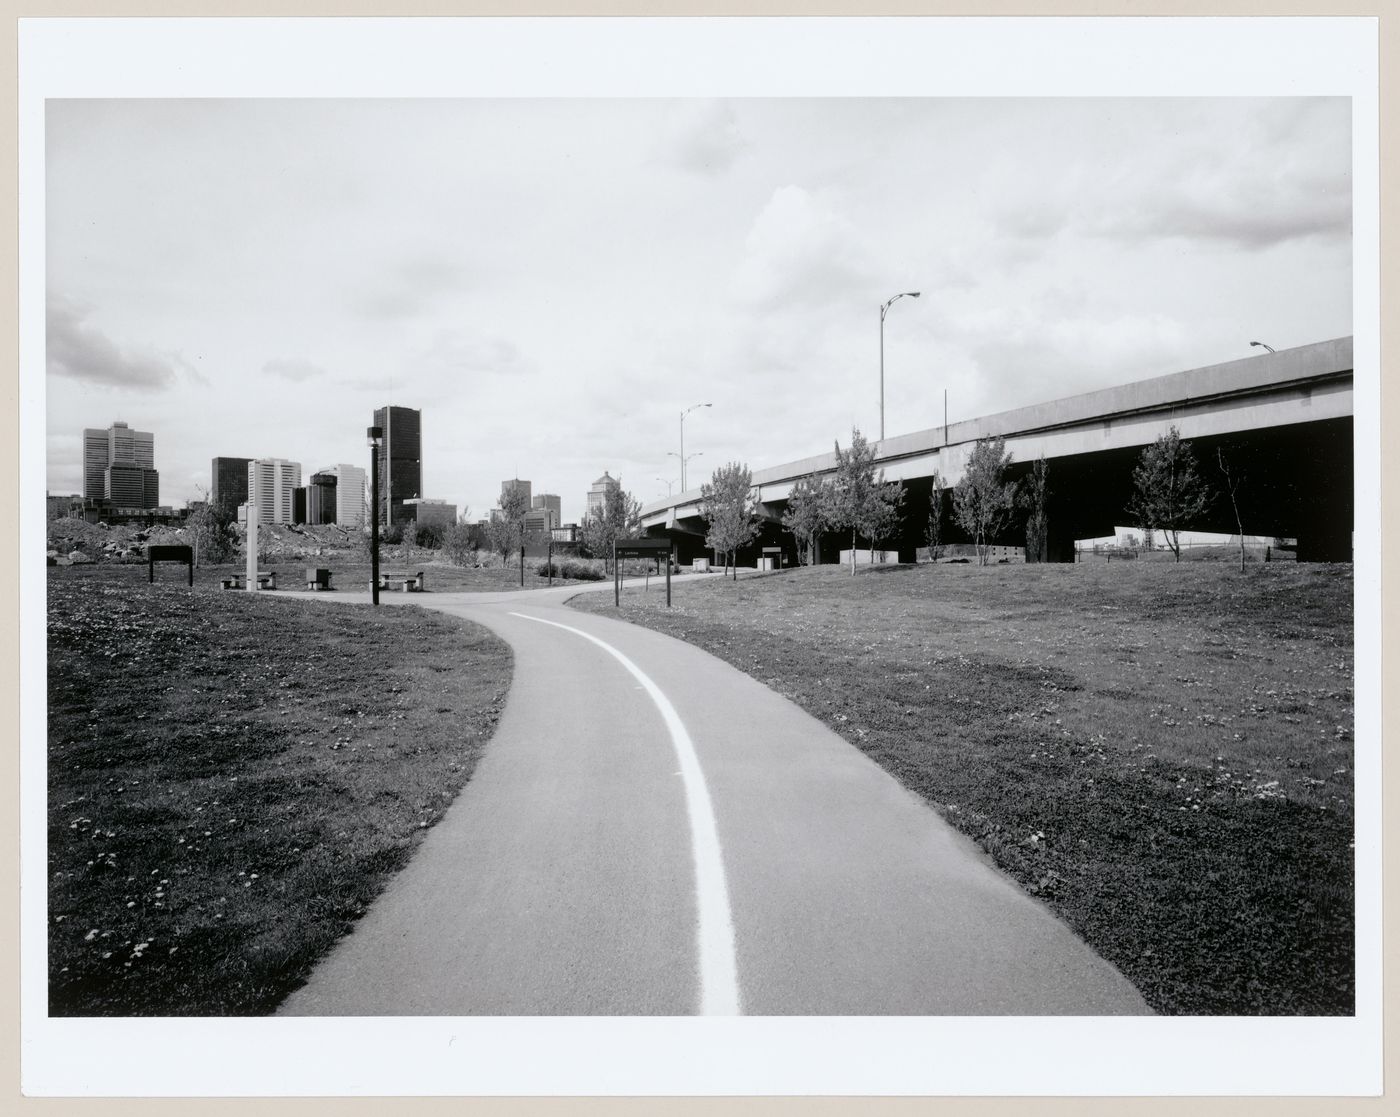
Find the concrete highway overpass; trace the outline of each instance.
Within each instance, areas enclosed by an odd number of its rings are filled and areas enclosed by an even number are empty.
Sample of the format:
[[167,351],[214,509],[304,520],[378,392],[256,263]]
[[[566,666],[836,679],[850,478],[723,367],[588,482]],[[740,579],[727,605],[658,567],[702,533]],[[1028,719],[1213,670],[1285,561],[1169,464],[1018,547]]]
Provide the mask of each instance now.
[[[886,479],[902,481],[906,489],[902,530],[891,546],[907,562],[922,543],[930,508],[931,476],[937,471],[949,486],[958,482],[977,439],[1001,435],[1014,458],[1010,477],[1023,478],[1040,453],[1050,461],[1050,560],[1073,561],[1073,540],[1111,535],[1115,526],[1130,522],[1124,510],[1132,490],[1131,473],[1142,449],[1174,425],[1193,445],[1203,471],[1221,493],[1206,514],[1188,527],[1201,531],[1234,532],[1238,529],[1216,465],[1216,449],[1224,451],[1232,470],[1246,477],[1238,496],[1246,534],[1297,538],[1300,561],[1350,561],[1353,524],[1353,339],[1347,337],[1176,373],[885,439],[875,446]],[[796,560],[796,544],[779,522],[794,484],[805,475],[834,473],[835,452],[756,470],[753,479],[766,516],[761,537],[740,561],[752,561],[760,545],[783,545],[789,561]],[[647,535],[673,537],[683,561],[706,554],[698,488],[644,506],[642,516]],[[823,540],[823,561],[833,560],[842,540],[833,534]],[[1023,545],[1023,527],[1019,524],[996,543]],[[945,518],[945,542],[963,539]]]

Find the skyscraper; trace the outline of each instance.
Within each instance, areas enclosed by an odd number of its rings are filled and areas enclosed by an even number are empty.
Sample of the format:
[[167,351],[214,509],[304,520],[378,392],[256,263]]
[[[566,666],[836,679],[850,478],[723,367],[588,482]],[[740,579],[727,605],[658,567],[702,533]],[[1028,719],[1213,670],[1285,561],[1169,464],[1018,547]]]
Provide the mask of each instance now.
[[423,497],[421,453],[421,410],[389,405],[374,411],[373,424],[383,430],[383,439],[378,454],[380,508],[376,512],[382,525],[404,521],[403,500]]
[[523,494],[526,508],[530,507],[532,485],[530,481],[516,478],[501,482],[501,495],[504,496],[513,490]]
[[209,498],[211,505],[232,512],[248,500],[248,465],[252,459],[237,457],[214,457],[211,463],[211,488]]
[[366,523],[368,500],[366,493],[367,470],[343,463],[318,472],[336,477],[335,504],[335,522],[344,527],[363,527]]
[[301,464],[284,459],[253,459],[248,466],[248,504],[257,508],[258,522],[285,524],[294,522],[294,492],[301,484]]
[[602,476],[594,481],[587,494],[585,518],[591,517],[596,509],[602,509],[608,490],[613,487],[620,487],[620,479],[612,479],[606,470]]
[[131,430],[126,422],[118,421],[105,430],[85,428],[83,437],[84,453],[84,498],[106,500],[121,507],[138,508],[156,508],[159,503],[158,471],[154,468],[154,437],[152,433]]
[[532,508],[536,510],[546,510],[552,513],[552,522],[551,527],[558,527],[562,522],[562,501],[558,495],[542,493],[534,496],[532,502]]
[[307,491],[306,522],[313,525],[335,523],[337,516],[337,503],[338,477],[331,471],[321,471],[312,475]]

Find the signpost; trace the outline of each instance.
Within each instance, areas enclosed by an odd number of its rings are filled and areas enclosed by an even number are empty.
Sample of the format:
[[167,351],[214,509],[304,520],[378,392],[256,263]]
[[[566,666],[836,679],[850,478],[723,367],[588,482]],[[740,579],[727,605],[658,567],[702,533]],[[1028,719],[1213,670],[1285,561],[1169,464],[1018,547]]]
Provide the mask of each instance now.
[[188,586],[193,587],[193,548],[188,545],[155,545],[147,547],[148,563],[148,583],[154,583],[154,563],[159,562],[184,562],[188,568]]
[[246,589],[250,592],[256,592],[258,588],[258,538],[259,510],[255,498],[250,500],[247,506],[246,534]]
[[659,561],[664,558],[666,566],[666,580],[667,608],[671,607],[671,564],[673,545],[670,539],[637,539],[614,542],[614,573],[615,607],[620,607],[621,559],[635,557],[654,559]]

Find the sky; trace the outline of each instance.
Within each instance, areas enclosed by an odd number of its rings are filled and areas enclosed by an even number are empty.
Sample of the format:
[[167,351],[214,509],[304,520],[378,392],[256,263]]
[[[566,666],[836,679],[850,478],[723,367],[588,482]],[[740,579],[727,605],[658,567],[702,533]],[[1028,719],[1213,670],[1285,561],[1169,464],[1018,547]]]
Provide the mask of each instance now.
[[1344,98],[984,98],[621,99],[397,100],[52,100],[46,111],[47,481],[50,492],[81,492],[81,430],[121,420],[154,434],[162,503],[180,506],[209,487],[212,456],[292,458],[310,472],[338,463],[367,464],[365,429],[385,402],[422,409],[424,493],[482,518],[512,476],[562,497],[565,522],[582,518],[587,487],[606,470],[644,504],[679,489],[680,412],[705,402],[684,421],[690,488],[731,460],[759,469],[847,445],[854,427],[873,439],[880,427],[880,303],[905,290],[885,320],[885,429],[890,436],[942,425],[945,390],[950,421],[1238,358],[1352,333],[1351,104]]

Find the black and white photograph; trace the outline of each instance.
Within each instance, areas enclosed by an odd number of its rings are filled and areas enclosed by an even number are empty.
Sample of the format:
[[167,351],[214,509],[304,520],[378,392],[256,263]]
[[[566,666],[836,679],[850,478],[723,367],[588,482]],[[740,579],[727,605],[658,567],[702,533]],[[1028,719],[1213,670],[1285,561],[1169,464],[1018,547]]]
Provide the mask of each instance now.
[[[1316,20],[1136,21],[722,20],[180,21],[30,21],[21,101],[22,635],[27,709],[22,737],[26,1084],[38,1093],[1363,1093],[1379,1090],[1379,389],[1375,135],[1374,20]],[[209,1052],[225,1040],[260,1053],[253,1070]],[[82,1076],[64,1055],[99,1050]]]

